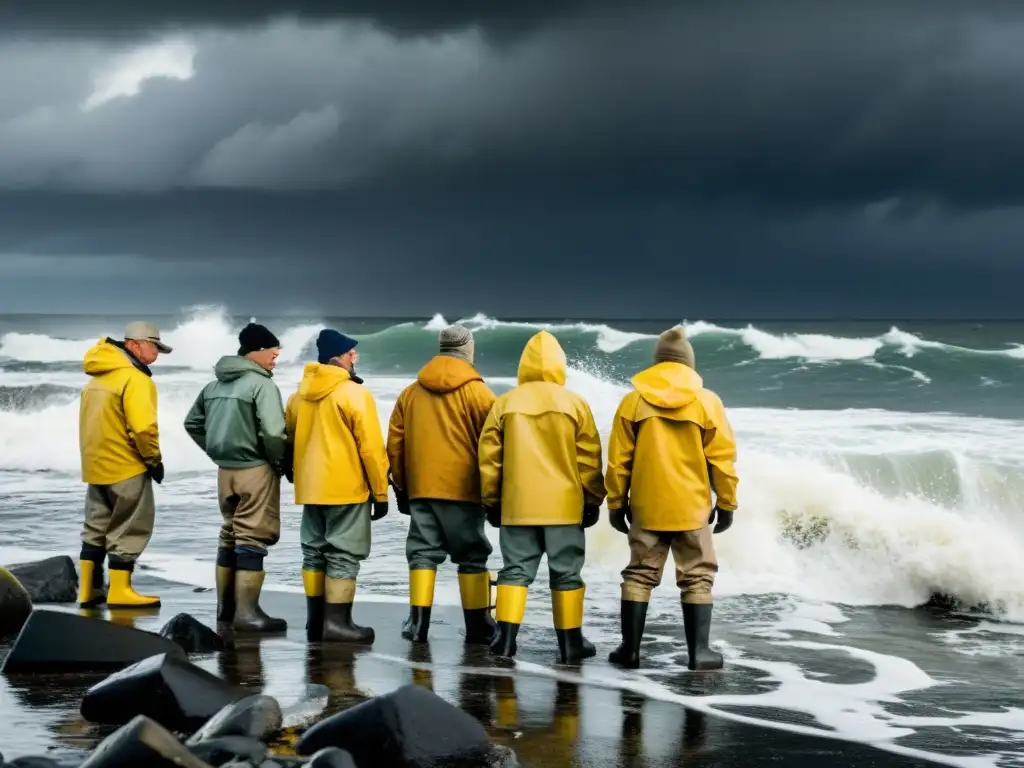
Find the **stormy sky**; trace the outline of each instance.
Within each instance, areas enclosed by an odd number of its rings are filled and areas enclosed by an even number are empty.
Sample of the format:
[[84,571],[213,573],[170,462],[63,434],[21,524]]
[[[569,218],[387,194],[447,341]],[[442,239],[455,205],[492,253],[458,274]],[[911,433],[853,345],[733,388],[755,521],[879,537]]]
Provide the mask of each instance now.
[[458,315],[698,318],[873,317],[1022,317],[1019,286],[1024,278],[1024,3],[991,1],[679,0],[396,0],[299,0],[0,1],[0,312],[167,312],[195,303],[221,303],[238,312],[322,312],[337,315]]

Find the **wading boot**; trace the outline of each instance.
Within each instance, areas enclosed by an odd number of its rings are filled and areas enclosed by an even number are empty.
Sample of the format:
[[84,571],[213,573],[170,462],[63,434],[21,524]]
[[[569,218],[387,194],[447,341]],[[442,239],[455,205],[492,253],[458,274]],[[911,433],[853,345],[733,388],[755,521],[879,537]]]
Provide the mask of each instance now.
[[489,646],[489,651],[493,654],[504,657],[514,657],[517,651],[516,638],[524,616],[528,588],[520,586],[501,585],[497,586],[496,610],[497,627],[492,641]]
[[307,620],[306,624],[307,642],[320,642],[323,636],[325,604],[326,600],[325,595],[326,576],[324,572],[311,571],[304,569],[302,573],[304,590],[306,596],[307,610]]
[[466,644],[480,644],[489,645],[494,638],[496,630],[496,624],[490,613],[490,573],[486,572],[480,573],[459,573],[458,577],[466,631],[465,640]]
[[355,592],[355,581],[350,579],[338,579],[327,577],[325,585],[326,601],[324,610],[323,641],[358,644],[373,644],[376,634],[372,628],[357,625],[352,622],[352,610]]
[[559,650],[560,661],[564,664],[571,664],[596,655],[596,649],[582,634],[583,607],[585,587],[574,590],[555,590],[551,591],[553,618]]
[[426,643],[429,631],[432,603],[436,577],[436,571],[431,569],[414,569],[409,571],[410,607],[410,613],[408,619],[404,622],[401,635],[404,639],[420,643]]
[[284,619],[269,616],[260,608],[259,599],[265,577],[264,570],[248,570],[240,569],[235,572],[235,611],[232,626],[235,631],[241,633],[279,633],[287,631],[287,624]]
[[709,604],[695,604],[683,603],[684,630],[688,652],[688,669],[693,670],[714,670],[723,668],[723,658],[721,654],[711,650],[709,646],[709,640],[712,610],[713,606]]
[[108,556],[110,586],[107,595],[107,604],[109,609],[128,608],[160,608],[160,598],[156,596],[142,595],[134,590],[131,583],[131,577],[134,570],[134,562],[123,560],[114,556]]
[[229,624],[234,620],[235,606],[235,578],[236,556],[233,548],[218,548],[215,577],[217,597],[217,607],[216,622]]
[[78,599],[79,607],[84,609],[96,607],[106,601],[106,593],[104,587],[104,574],[103,563],[106,556],[105,550],[83,547],[79,563],[80,581]]
[[637,669],[640,665],[640,647],[645,625],[648,602],[621,600],[621,625],[622,641],[618,648],[609,654],[609,662],[630,669]]

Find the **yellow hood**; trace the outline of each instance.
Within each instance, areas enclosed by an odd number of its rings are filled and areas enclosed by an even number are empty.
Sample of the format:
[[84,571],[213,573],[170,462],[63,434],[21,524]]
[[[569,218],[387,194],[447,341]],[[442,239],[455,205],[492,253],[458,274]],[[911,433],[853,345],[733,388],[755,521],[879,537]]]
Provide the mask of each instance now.
[[667,409],[675,409],[685,406],[697,398],[697,392],[703,388],[702,378],[691,368],[681,363],[671,362],[663,362],[655,365],[635,375],[631,380],[632,384],[646,402],[655,407]]
[[324,398],[345,382],[351,380],[351,376],[347,370],[338,366],[311,362],[304,365],[303,376],[298,389],[298,395],[305,400],[316,401]]
[[417,379],[421,385],[432,392],[445,393],[453,391],[472,381],[483,381],[482,377],[469,362],[458,358],[445,355],[438,355],[433,358],[420,370]]
[[565,355],[556,338],[547,331],[540,331],[527,342],[520,360],[517,373],[519,384],[541,381],[564,385],[566,380],[566,360]]
[[95,376],[105,374],[117,369],[136,367],[148,374],[147,368],[140,363],[136,364],[127,352],[108,338],[103,338],[87,351],[84,357],[83,364],[84,372],[91,376]]

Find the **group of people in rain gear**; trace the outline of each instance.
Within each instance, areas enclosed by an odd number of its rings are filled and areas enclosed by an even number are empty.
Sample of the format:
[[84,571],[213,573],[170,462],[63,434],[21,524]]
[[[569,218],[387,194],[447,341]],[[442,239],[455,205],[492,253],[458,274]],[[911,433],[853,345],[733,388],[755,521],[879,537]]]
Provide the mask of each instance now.
[[[392,485],[399,512],[408,516],[409,615],[400,632],[417,644],[428,641],[437,567],[449,558],[457,567],[467,643],[488,645],[493,654],[513,657],[529,591],[545,554],[549,570],[553,620],[561,663],[575,663],[597,653],[583,633],[586,530],[598,523],[605,502],[611,527],[628,537],[630,559],[621,576],[621,643],[608,658],[626,669],[638,667],[649,598],[660,582],[670,550],[675,563],[690,669],[721,669],[723,658],[709,647],[713,586],[718,567],[712,536],[730,528],[736,506],[735,438],[720,397],[704,386],[682,327],[669,328],[656,340],[653,365],[636,374],[613,416],[604,471],[601,439],[588,402],[566,387],[566,356],[553,334],[542,330],[527,342],[518,366],[518,386],[496,397],[474,366],[474,335],[460,324],[440,331],[438,352],[397,399],[384,437],[373,396],[356,373],[357,341],[329,328],[317,336],[317,361],[306,363],[298,390],[284,402],[272,378],[281,343],[268,328],[252,322],[240,331],[238,353],[221,358],[184,420],[185,430],[218,467],[217,491],[222,518],[216,562],[217,622],[239,632],[273,633],[287,630],[285,620],[267,615],[260,607],[264,559],[280,537],[281,478],[291,481],[302,516],[300,531],[309,641],[370,644],[375,630],[353,623],[352,610],[360,566],[370,553],[371,524],[388,514],[388,487]],[[81,396],[80,433],[83,481],[88,484],[82,540],[80,605],[87,608],[106,601],[109,608],[159,606],[159,597],[135,593],[130,576],[152,533],[155,516],[152,483],[163,481],[155,389],[149,364],[171,351],[153,325],[130,323],[122,341],[104,337],[85,354],[84,368],[90,379]],[[492,550],[484,522],[498,528],[502,560],[492,618],[489,561]],[[103,561],[110,566],[109,588],[104,583]]]

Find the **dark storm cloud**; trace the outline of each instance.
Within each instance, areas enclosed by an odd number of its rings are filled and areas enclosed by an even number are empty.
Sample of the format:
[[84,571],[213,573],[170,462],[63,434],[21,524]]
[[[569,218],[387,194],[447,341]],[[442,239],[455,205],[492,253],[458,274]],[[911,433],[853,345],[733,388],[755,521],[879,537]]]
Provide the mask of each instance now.
[[[140,83],[135,94],[117,96],[125,51],[84,35],[78,42],[5,53],[10,66],[0,72],[0,183],[11,188],[158,190],[199,186],[274,190],[391,189],[410,194],[573,198],[580,195],[616,195],[689,200],[730,199],[761,207],[860,206],[897,198],[903,206],[934,202],[970,207],[1021,203],[1024,172],[1024,5],[1003,3],[832,3],[791,0],[770,7],[748,2],[553,4],[549,16],[527,3],[519,16],[508,5],[384,3],[382,12],[412,28],[451,30],[451,34],[402,39],[350,21],[371,6],[347,5],[346,12],[308,24],[257,22],[295,5],[259,3],[247,11],[218,10],[228,4],[185,3],[127,6],[115,22],[143,30],[179,28],[178,50],[161,54],[178,73]],[[491,20],[534,18],[530,31],[510,45],[496,47],[474,29],[482,6]],[[47,23],[54,29],[82,29],[70,4]],[[14,23],[43,25],[44,13],[29,10]],[[17,64],[22,58],[36,62],[27,79]],[[92,17],[98,27],[108,16],[100,7]]]
[[[225,0],[150,0],[143,2],[128,0],[92,0],[85,2],[70,0],[39,0],[30,4],[4,0],[0,5],[0,35],[33,35],[51,37],[115,37],[146,34],[185,27],[235,27],[259,25],[269,20],[292,18],[310,21],[349,20],[366,21],[395,34],[406,35],[435,34],[477,26],[498,37],[515,36],[552,21],[624,7],[623,0],[250,0],[242,3]],[[632,7],[668,3],[672,0],[629,0]]]

